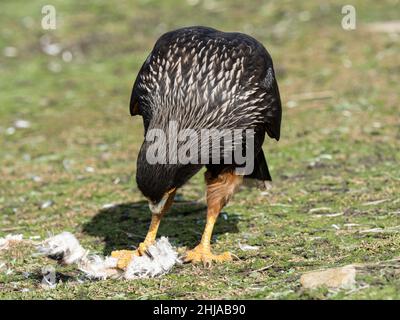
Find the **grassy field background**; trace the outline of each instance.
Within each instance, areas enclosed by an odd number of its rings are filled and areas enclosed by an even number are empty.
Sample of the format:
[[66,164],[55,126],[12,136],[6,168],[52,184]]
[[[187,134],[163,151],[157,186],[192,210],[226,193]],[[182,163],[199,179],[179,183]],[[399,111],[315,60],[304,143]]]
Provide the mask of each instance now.
[[[286,1],[200,0],[78,1],[2,0],[0,15],[0,237],[13,233],[36,242],[50,234],[65,231],[73,232],[85,246],[98,253],[109,254],[111,250],[136,246],[146,233],[150,215],[147,205],[137,188],[134,179],[136,156],[143,138],[142,119],[130,117],[128,109],[131,88],[139,68],[158,37],[166,31],[183,26],[204,25],[228,31],[239,31],[251,34],[264,44],[274,59],[284,108],[281,141],[266,141],[264,146],[274,181],[273,189],[267,193],[244,187],[224,210],[215,230],[214,252],[228,250],[239,256],[240,260],[206,269],[190,265],[177,266],[170,274],[158,279],[127,281],[118,280],[86,281],[72,267],[60,267],[47,259],[33,255],[34,247],[28,241],[0,252],[0,299],[192,299],[197,298],[294,299],[377,299],[400,298],[399,264],[392,261],[400,255],[400,112],[399,108],[400,54],[400,33],[375,31],[376,24],[398,19],[400,1],[350,1],[357,11],[357,29],[350,31],[343,30],[341,25],[343,1]],[[205,220],[203,174],[199,173],[179,193],[179,199],[201,203],[175,206],[162,222],[159,235],[165,235],[178,247],[193,247],[200,238]],[[362,263],[370,266],[357,275],[357,287],[347,290],[320,289],[311,291],[300,288],[299,277],[306,271],[345,265],[351,263]],[[41,7],[46,4],[53,4],[57,11],[57,30],[41,29]],[[58,285],[53,290],[41,287],[41,268],[47,265],[56,266]],[[244,244],[258,246],[259,250],[247,251],[239,249]]]

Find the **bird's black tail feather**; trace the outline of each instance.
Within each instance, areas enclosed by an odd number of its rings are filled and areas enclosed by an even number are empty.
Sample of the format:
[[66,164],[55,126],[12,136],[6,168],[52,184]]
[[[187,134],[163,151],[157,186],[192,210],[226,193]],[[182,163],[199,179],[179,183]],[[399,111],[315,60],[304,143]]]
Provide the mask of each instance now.
[[253,172],[249,175],[244,178],[248,181],[246,182],[251,182],[251,180],[256,180],[253,182],[256,182],[257,186],[261,188],[268,188],[268,184],[269,185],[267,181],[272,181],[272,180],[268,167],[265,156],[263,150],[261,150],[257,155],[255,158],[254,163],[254,168]]

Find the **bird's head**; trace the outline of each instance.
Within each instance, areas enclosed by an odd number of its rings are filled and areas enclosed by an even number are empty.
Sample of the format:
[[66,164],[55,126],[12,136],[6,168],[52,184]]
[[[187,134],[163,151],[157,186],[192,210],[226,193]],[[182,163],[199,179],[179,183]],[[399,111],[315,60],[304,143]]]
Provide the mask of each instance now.
[[186,183],[194,174],[200,170],[201,165],[164,164],[157,163],[151,164],[146,157],[147,151],[149,144],[144,142],[139,153],[137,161],[136,180],[138,188],[147,199],[152,213],[161,213],[167,205],[173,198],[177,189]]
[[172,170],[163,165],[157,164],[151,164],[138,160],[137,165],[136,180],[138,188],[147,199],[148,200],[150,209],[152,213],[161,213],[171,196],[173,196],[177,188],[174,182],[173,177],[174,175]]

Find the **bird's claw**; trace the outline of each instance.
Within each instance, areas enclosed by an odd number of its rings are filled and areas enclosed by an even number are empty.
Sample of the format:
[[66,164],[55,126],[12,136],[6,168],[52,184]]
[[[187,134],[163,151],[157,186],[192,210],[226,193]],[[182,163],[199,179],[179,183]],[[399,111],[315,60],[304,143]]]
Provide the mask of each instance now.
[[187,252],[184,258],[184,262],[188,262],[197,263],[202,262],[205,267],[209,267],[211,266],[213,261],[219,263],[230,261],[232,260],[232,256],[229,252],[225,252],[219,255],[216,255],[212,253],[209,247],[206,247],[200,244],[199,245],[194,248],[194,249],[187,251]]
[[147,249],[151,244],[151,243],[141,242],[136,250],[118,250],[111,252],[111,256],[118,259],[117,266],[120,269],[126,269],[126,268],[129,264],[135,255],[136,256],[140,256],[144,255]]

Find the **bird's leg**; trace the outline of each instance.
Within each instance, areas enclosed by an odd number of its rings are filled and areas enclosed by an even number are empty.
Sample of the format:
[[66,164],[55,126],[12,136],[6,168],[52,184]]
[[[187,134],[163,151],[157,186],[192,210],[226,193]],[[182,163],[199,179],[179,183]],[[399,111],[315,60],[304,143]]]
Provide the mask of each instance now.
[[111,252],[111,256],[118,259],[117,267],[121,269],[125,269],[134,256],[139,256],[143,255],[146,251],[148,246],[150,246],[155,240],[159,225],[163,214],[152,214],[152,217],[149,229],[144,241],[140,243],[136,250],[118,250]]
[[211,173],[208,170],[205,175],[207,186],[207,205],[208,207],[207,212],[206,225],[199,245],[186,253],[185,262],[191,262],[195,263],[200,262],[207,266],[211,265],[212,261],[220,262],[229,261],[232,259],[229,251],[219,255],[214,255],[211,251],[211,243],[210,245],[214,225],[222,208],[225,206],[236,189],[240,184],[242,180],[242,176],[235,175],[232,171],[220,173],[217,177],[213,177]]
[[229,252],[225,252],[219,255],[216,255],[211,252],[211,243],[212,232],[219,213],[213,210],[208,210],[207,215],[207,219],[205,229],[202,236],[200,243],[193,249],[187,252],[185,258],[185,262],[190,262],[195,263],[202,262],[206,266],[211,265],[212,261],[220,262],[229,261],[231,260],[231,256]]
[[154,243],[161,220],[163,216],[172,204],[175,193],[175,190],[174,190],[166,194],[166,202],[162,206],[158,212],[153,211],[150,225],[146,236],[143,242],[141,242],[136,250],[119,250],[111,252],[111,256],[118,259],[117,267],[121,269],[125,269],[128,265],[134,256],[139,256],[144,255],[148,247]]

